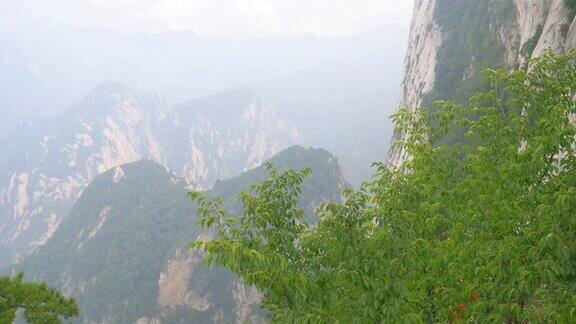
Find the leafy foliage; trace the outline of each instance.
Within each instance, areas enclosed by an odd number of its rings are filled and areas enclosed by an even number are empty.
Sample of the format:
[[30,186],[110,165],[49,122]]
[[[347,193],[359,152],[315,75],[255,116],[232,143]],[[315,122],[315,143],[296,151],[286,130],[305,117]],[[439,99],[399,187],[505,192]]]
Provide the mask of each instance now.
[[30,323],[60,323],[60,318],[69,318],[79,314],[79,310],[74,299],[62,296],[59,292],[43,283],[30,283],[24,282],[22,272],[13,278],[7,277],[0,277],[0,323],[12,323],[16,318],[18,310],[23,310],[23,317]]
[[[207,252],[206,261],[226,267],[264,293],[263,307],[271,311],[271,318],[276,321],[365,322],[445,322],[463,320],[474,322],[572,322],[576,321],[576,129],[570,118],[576,114],[576,52],[559,55],[548,52],[532,63],[531,71],[488,70],[488,91],[476,93],[466,105],[443,101],[438,112],[401,110],[394,117],[399,131],[408,134],[403,144],[412,157],[398,169],[391,169],[380,163],[374,178],[356,191],[345,190],[345,203],[325,203],[317,211],[320,221],[315,227],[302,220],[303,210],[296,205],[301,183],[310,170],[278,172],[269,164],[270,177],[239,197],[245,208],[239,217],[229,217],[218,202],[198,193],[190,195],[198,203],[203,225],[218,230],[214,239],[195,241],[191,246]],[[456,126],[462,128],[472,144],[439,145],[438,141]]]
[[[343,178],[337,158],[327,150],[319,148],[305,148],[298,146],[292,146],[274,155],[268,162],[273,164],[280,170],[310,168],[314,173],[305,179],[299,199],[299,203],[304,209],[308,217],[313,216],[314,210],[324,200],[341,201],[341,190],[348,185]],[[207,194],[211,197],[224,197],[223,206],[227,211],[241,211],[241,205],[236,198],[239,192],[247,191],[251,189],[253,183],[265,180],[268,174],[265,164],[248,171],[236,177],[222,181],[217,181]]]

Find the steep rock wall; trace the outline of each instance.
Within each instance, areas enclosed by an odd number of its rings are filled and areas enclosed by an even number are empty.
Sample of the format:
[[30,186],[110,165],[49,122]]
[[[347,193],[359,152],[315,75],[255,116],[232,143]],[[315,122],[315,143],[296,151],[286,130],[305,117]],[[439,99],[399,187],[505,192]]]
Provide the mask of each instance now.
[[[480,87],[480,71],[487,67],[525,68],[528,59],[540,56],[543,51],[549,48],[559,52],[576,47],[576,28],[575,11],[572,7],[576,7],[573,0],[485,0],[481,1],[463,0],[415,0],[407,55],[405,61],[405,73],[398,105],[414,110],[422,106],[429,106],[434,99],[447,99],[462,100]],[[398,145],[390,150],[387,163],[392,166],[398,166],[408,158],[403,148]],[[404,134],[396,134],[396,140]]]

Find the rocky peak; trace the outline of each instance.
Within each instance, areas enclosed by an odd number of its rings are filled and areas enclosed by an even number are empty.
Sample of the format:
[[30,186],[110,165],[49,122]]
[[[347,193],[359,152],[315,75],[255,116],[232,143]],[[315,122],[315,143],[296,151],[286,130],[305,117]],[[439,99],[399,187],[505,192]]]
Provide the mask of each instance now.
[[88,93],[84,98],[69,110],[69,114],[89,118],[102,117],[114,113],[122,113],[126,114],[126,110],[137,110],[138,108],[136,95],[130,88],[119,82],[113,81],[108,81],[101,84]]

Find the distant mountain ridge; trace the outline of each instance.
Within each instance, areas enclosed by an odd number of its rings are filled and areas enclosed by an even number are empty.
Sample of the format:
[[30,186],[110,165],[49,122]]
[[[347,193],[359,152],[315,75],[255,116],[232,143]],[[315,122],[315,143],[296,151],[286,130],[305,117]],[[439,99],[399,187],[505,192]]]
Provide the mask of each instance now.
[[376,29],[356,35],[332,39],[312,36],[294,37],[226,38],[203,37],[191,31],[168,32],[157,34],[140,33],[136,34],[122,34],[108,29],[95,27],[80,28],[64,25],[43,28],[23,28],[19,30],[0,32],[0,69],[4,72],[0,77],[0,106],[4,107],[0,112],[0,138],[4,138],[17,121],[27,116],[54,116],[54,112],[60,113],[85,93],[103,81],[111,79],[120,81],[134,88],[150,91],[158,90],[170,96],[182,96],[187,100],[191,96],[202,96],[223,89],[267,83],[269,79],[313,68],[320,62],[361,61],[368,55],[384,52],[385,47],[376,40],[384,39],[389,43],[405,42],[405,28],[389,25],[383,25]]
[[191,31],[168,32],[159,34],[124,34],[97,27],[78,28],[64,25],[37,29],[32,26],[12,31],[0,32],[0,86],[0,142],[20,119],[27,117],[57,116],[101,82],[112,79],[144,92],[156,91],[182,102],[228,88],[248,87],[267,99],[281,115],[296,124],[309,145],[328,149],[339,157],[348,180],[356,185],[372,175],[371,162],[385,160],[392,124],[388,117],[394,112],[402,74],[402,66],[408,33],[405,27],[383,24],[376,28],[349,36],[330,38],[308,35],[297,37],[217,38],[203,37]]
[[198,188],[209,188],[215,180],[231,177],[258,165],[273,154],[293,144],[303,144],[303,139],[296,127],[278,115],[262,97],[245,90],[233,90],[181,104],[157,95],[140,95],[120,83],[108,82],[93,90],[82,100],[61,117],[48,120],[23,122],[0,146],[0,266],[19,258],[46,242],[83,190],[95,176],[120,165],[146,158],[156,161],[183,176],[188,183]]
[[[96,177],[86,189],[52,237],[13,270],[25,272],[27,278],[44,280],[78,299],[81,309],[81,322],[131,323],[187,323],[194,322],[235,323],[244,321],[257,322],[263,319],[263,314],[258,305],[261,296],[253,288],[247,287],[229,272],[223,269],[201,265],[202,254],[197,251],[188,252],[187,243],[207,233],[199,227],[194,204],[186,198],[186,181],[152,160],[142,160],[114,168]],[[293,146],[271,157],[270,161],[281,170],[311,167],[312,173],[303,183],[301,205],[309,213],[323,201],[340,201],[342,189],[346,186],[336,157],[326,150]],[[237,199],[238,192],[249,190],[252,184],[268,177],[265,168],[260,166],[231,179],[219,182],[206,194],[223,199],[225,209],[240,212],[240,206]]]

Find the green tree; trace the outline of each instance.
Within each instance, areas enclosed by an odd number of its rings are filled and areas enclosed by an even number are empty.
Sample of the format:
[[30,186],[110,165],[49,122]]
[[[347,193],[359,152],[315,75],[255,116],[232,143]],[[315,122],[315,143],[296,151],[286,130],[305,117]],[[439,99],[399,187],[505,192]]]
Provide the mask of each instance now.
[[24,282],[22,272],[14,277],[0,277],[0,323],[13,323],[19,310],[22,310],[24,318],[30,323],[60,323],[60,317],[69,318],[79,314],[79,309],[74,299],[65,297],[59,292],[43,283],[32,283]]
[[[206,262],[225,266],[264,294],[262,306],[270,312],[272,320],[306,322],[389,322],[445,322],[456,321],[521,323],[528,322],[576,322],[576,127],[571,120],[576,114],[576,51],[560,55],[547,52],[532,63],[529,71],[490,70],[486,71],[488,91],[476,94],[464,105],[446,101],[437,103],[438,109],[400,110],[394,117],[398,130],[407,134],[403,145],[411,158],[396,170],[379,163],[374,178],[355,191],[347,190],[345,203],[325,203],[316,211],[319,221],[315,226],[302,220],[303,211],[296,205],[301,184],[308,170],[279,173],[270,165],[270,179],[255,185],[253,191],[239,196],[245,208],[239,217],[228,218],[218,202],[196,192],[189,195],[198,202],[202,225],[212,229],[212,238],[190,245],[206,252]],[[442,144],[441,138],[455,128],[463,129],[468,140],[463,143]]]

